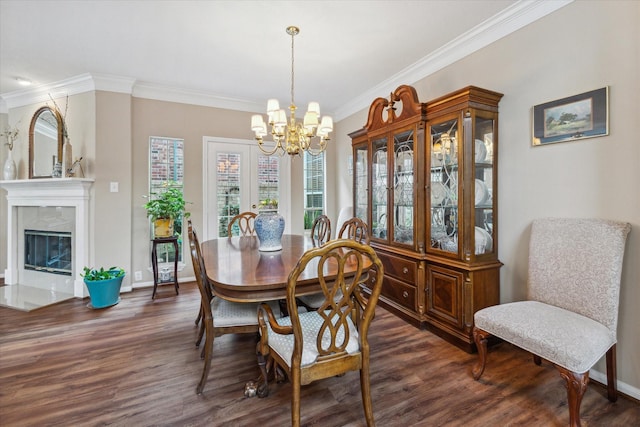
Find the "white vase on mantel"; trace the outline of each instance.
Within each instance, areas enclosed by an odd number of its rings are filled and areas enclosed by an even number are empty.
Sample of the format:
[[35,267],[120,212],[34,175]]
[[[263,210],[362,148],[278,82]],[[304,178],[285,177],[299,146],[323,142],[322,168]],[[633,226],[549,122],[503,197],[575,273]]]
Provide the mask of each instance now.
[[12,156],[12,151],[9,149],[7,158],[4,165],[3,172],[3,176],[4,180],[15,180],[17,176],[17,168]]
[[70,177],[70,170],[73,164],[72,149],[68,136],[64,138],[63,150],[62,171],[61,177]]

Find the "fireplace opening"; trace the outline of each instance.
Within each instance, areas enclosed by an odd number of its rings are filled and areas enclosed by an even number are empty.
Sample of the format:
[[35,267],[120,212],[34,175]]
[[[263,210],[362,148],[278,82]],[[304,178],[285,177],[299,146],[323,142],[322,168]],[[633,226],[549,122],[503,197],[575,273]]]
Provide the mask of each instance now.
[[72,232],[45,231],[25,229],[24,234],[24,246],[25,250],[24,259],[24,268],[27,270],[32,270],[72,276],[72,247],[71,242]]

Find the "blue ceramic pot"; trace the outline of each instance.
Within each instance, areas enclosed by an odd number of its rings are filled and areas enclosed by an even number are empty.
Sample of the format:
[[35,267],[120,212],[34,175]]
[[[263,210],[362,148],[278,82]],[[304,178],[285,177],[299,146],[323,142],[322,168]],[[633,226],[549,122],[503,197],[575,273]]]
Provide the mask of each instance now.
[[85,280],[84,282],[89,292],[90,300],[88,307],[96,309],[109,307],[117,304],[120,300],[120,290],[122,281],[124,276],[104,280],[90,281]]
[[275,211],[261,211],[256,217],[254,221],[254,227],[260,243],[259,248],[260,251],[277,251],[282,249],[281,240],[285,225],[284,218]]

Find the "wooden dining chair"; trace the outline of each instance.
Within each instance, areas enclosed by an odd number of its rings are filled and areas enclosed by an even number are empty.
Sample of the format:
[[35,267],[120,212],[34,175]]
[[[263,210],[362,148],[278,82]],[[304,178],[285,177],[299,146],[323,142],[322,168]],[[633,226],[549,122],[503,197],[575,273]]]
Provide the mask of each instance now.
[[254,222],[257,215],[258,214],[248,211],[239,214],[233,217],[229,223],[227,229],[227,236],[231,238],[234,234],[234,230],[238,231],[237,235],[244,236],[250,236],[255,234]]
[[367,225],[364,221],[357,217],[352,217],[344,222],[338,234],[338,238],[354,240],[364,244],[369,244],[370,238]]
[[331,239],[331,222],[329,218],[325,215],[320,215],[314,220],[311,231],[311,239],[314,246],[321,246],[327,242]]
[[611,402],[617,399],[616,378],[616,355],[617,327],[620,285],[626,238],[631,224],[599,219],[573,218],[547,218],[535,220],[531,228],[527,289],[527,300],[487,307],[475,313],[473,334],[478,350],[478,362],[472,371],[474,379],[478,380],[484,372],[487,353],[487,341],[491,334],[532,353],[535,364],[540,365],[543,359],[555,365],[566,384],[570,427],[580,427],[580,405],[589,380],[589,370],[606,354],[608,398]]
[[[197,394],[201,394],[207,381],[211,365],[214,338],[228,333],[254,333],[258,331],[258,326],[256,314],[259,303],[242,303],[232,302],[215,296],[214,289],[209,283],[201,253],[200,244],[195,230],[189,220],[188,230],[191,257],[197,284],[201,298],[202,320],[204,327],[205,342],[202,357],[204,361],[204,366],[200,381],[196,389]],[[277,302],[270,302],[267,304],[274,312],[279,313]]]
[[[269,378],[275,369],[268,370],[266,360],[270,358],[285,371],[292,384],[291,410],[292,426],[300,426],[301,386],[320,379],[337,376],[353,370],[359,371],[362,399],[366,422],[369,427],[374,425],[369,373],[370,367],[368,333],[382,285],[383,265],[371,247],[349,239],[336,239],[320,247],[307,250],[288,277],[287,288],[287,305],[290,316],[278,319],[274,315],[270,306],[264,303],[259,307],[258,316],[261,338],[258,348],[258,360],[264,382],[258,387],[257,393],[260,398],[269,395]],[[300,312],[296,301],[296,287],[299,277],[308,267],[318,272],[324,300],[317,311]],[[377,274],[370,274],[371,294],[365,302],[361,292],[360,284],[369,273],[367,266]],[[344,271],[347,266],[351,269],[355,266],[355,274],[349,275]],[[339,292],[343,295],[336,301],[335,297]],[[324,277],[327,271],[332,277]]]
[[[365,244],[369,244],[368,226],[359,218],[357,217],[353,217],[344,221],[337,238],[347,238]],[[322,293],[317,294],[312,294],[298,297],[298,303],[309,311],[317,309],[323,301],[324,297]],[[341,297],[338,293],[337,298]]]

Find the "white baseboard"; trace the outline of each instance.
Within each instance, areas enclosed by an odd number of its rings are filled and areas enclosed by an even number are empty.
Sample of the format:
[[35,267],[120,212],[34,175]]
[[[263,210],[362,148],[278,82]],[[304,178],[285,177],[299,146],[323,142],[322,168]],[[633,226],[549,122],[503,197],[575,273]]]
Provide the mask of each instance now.
[[[639,389],[617,379],[617,388],[619,392],[624,394],[637,400],[640,400],[640,389]],[[589,373],[589,377],[594,380],[605,385],[607,384],[607,379],[606,375],[598,371],[592,369]]]
[[[131,286],[122,288],[123,291],[127,291],[127,288],[130,291],[134,289],[153,287],[153,281],[149,281],[145,282],[137,282],[132,284]],[[181,277],[178,279],[178,283],[193,282],[196,280],[194,275],[191,277]]]

